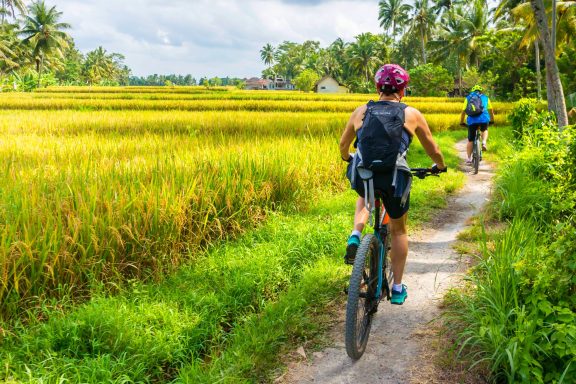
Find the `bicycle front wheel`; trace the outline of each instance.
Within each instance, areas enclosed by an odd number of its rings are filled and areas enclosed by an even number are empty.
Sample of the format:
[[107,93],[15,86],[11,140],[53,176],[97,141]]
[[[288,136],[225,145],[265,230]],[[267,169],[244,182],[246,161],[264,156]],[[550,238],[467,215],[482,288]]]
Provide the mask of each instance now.
[[349,285],[346,313],[345,336],[345,342],[347,354],[353,359],[358,360],[363,354],[367,344],[373,315],[377,309],[378,300],[376,293],[378,280],[379,254],[379,243],[377,238],[371,234],[367,234],[363,239],[357,251]]

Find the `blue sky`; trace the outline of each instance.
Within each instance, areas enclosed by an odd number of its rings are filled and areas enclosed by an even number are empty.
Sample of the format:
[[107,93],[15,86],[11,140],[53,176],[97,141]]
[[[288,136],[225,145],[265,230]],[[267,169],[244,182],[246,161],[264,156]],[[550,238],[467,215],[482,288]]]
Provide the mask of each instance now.
[[377,16],[378,8],[376,0],[142,0],[47,0],[47,4],[54,4],[63,14],[63,20],[73,25],[70,33],[74,38],[79,49],[85,52],[101,45],[109,51],[126,55],[126,63],[136,75],[179,73],[184,74],[189,73],[198,78],[218,76],[247,77],[259,75],[264,66],[260,61],[259,50],[268,42],[276,45],[285,40],[300,42],[307,40],[319,40],[324,47],[340,36],[348,42],[361,32],[380,32]]

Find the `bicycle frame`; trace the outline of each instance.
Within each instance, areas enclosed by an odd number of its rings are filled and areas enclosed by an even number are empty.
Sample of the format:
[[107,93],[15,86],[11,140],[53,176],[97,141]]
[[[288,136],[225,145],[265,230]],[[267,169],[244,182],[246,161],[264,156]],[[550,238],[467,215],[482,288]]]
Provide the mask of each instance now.
[[[378,240],[379,248],[378,279],[376,292],[375,293],[375,297],[379,302],[383,297],[382,293],[383,291],[383,287],[385,287],[386,296],[389,301],[391,297],[388,278],[383,274],[385,258],[385,248],[384,239],[381,238],[382,223],[387,226],[387,212],[380,199],[376,199],[375,204],[374,216],[375,216],[374,234]],[[382,208],[382,213],[379,212]]]

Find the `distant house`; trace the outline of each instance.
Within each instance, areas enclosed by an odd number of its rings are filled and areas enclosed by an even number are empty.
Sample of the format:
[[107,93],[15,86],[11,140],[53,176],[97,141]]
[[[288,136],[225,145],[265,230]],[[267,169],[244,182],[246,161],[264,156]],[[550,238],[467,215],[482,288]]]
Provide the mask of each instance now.
[[245,89],[248,90],[267,90],[274,89],[274,85],[272,81],[267,79],[262,79],[254,77],[247,80],[246,79],[246,84]]
[[349,92],[348,88],[339,83],[337,80],[330,76],[325,76],[317,82],[314,90],[318,93],[347,93]]
[[289,81],[281,77],[277,77],[274,79],[263,79],[254,77],[249,79],[245,80],[246,84],[245,90],[294,90],[295,86]]
[[279,90],[294,90],[295,86],[293,85],[289,79],[285,79],[281,77],[276,77],[273,82],[274,82],[274,89]]

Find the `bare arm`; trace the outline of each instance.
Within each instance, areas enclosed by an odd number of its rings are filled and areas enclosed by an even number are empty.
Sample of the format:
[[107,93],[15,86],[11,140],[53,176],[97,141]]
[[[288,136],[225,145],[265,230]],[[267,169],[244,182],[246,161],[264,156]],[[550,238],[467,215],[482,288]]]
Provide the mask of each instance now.
[[492,109],[489,110],[490,118],[490,123],[494,124],[495,120],[494,114],[494,110]]
[[362,107],[358,107],[352,114],[349,120],[346,125],[345,129],[341,137],[339,147],[342,160],[348,160],[349,156],[350,147],[355,137],[355,124],[358,119],[364,112]]
[[435,141],[433,137],[427,122],[422,114],[418,110],[414,109],[412,110],[415,111],[414,116],[417,125],[415,133],[427,154],[437,165],[439,169],[445,169],[446,167],[443,156],[441,152],[439,147]]
[[466,117],[465,111],[463,111],[461,112],[460,121],[460,125],[465,124],[465,115]]

